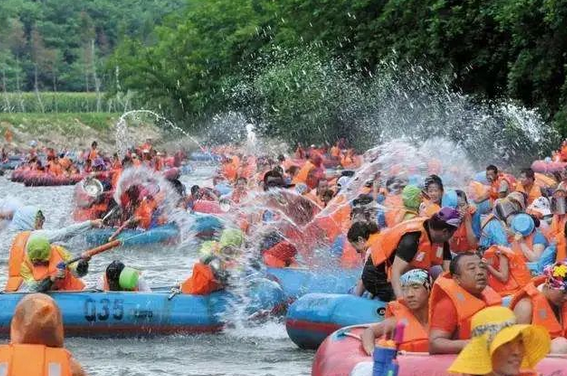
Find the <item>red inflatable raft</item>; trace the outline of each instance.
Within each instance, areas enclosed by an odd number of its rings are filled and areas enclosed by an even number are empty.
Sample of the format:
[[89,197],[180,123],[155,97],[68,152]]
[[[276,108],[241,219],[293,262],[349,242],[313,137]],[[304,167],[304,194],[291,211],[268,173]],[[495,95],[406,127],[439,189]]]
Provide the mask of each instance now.
[[80,175],[62,176],[58,176],[47,173],[35,171],[14,171],[11,177],[11,182],[19,182],[24,183],[25,186],[52,186],[73,185],[80,181],[83,177]]
[[[361,346],[360,336],[366,326],[351,326],[339,330],[330,335],[319,348],[315,356],[312,368],[312,376],[372,376],[372,358],[364,353]],[[430,355],[426,353],[401,353],[397,357],[400,367],[398,376],[446,376],[453,375],[446,371],[456,357],[455,355]],[[539,363],[536,369],[542,376],[563,375],[567,369],[567,357],[548,357]]]
[[531,169],[532,168],[534,172],[543,173],[550,173],[563,171],[567,165],[567,163],[563,162],[556,162],[541,160],[537,160],[532,163]]

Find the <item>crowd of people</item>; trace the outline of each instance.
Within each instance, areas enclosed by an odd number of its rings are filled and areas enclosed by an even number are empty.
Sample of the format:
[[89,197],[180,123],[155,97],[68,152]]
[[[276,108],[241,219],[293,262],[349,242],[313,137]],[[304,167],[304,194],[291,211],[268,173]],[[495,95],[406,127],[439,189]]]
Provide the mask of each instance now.
[[[400,320],[405,320],[408,326],[402,349],[437,354],[460,354],[452,369],[458,372],[473,372],[468,359],[494,317],[506,324],[490,335],[492,342],[504,332],[514,332],[498,343],[523,362],[532,340],[543,341],[545,351],[530,358],[530,367],[549,352],[567,354],[567,245],[566,241],[567,209],[567,169],[556,175],[541,175],[528,168],[522,169],[516,178],[493,165],[487,166],[484,173],[470,178],[467,186],[446,189],[438,161],[425,166],[423,181],[410,180],[404,171],[373,170],[368,174],[362,167],[366,161],[339,141],[331,149],[298,146],[293,156],[253,156],[228,148],[223,148],[218,170],[210,187],[194,185],[187,191],[176,175],[166,177],[177,195],[176,208],[188,211],[231,216],[235,228],[226,228],[201,245],[199,261],[193,266],[193,272],[178,285],[181,293],[205,295],[228,286],[231,272],[242,254],[250,251],[250,239],[256,239],[257,261],[272,267],[311,266],[315,248],[325,245],[340,267],[360,267],[361,277],[351,294],[388,303],[385,321],[369,327],[363,337],[363,348],[370,354],[377,338],[391,332]],[[147,230],[168,222],[167,214],[160,209],[164,196],[142,185],[120,186],[120,176],[129,169],[143,166],[156,172],[162,171],[167,156],[157,153],[149,141],[120,160],[106,158],[94,144],[85,159],[85,168],[111,169],[113,174],[101,180],[103,194],[79,208],[75,217],[87,220],[63,229],[43,230],[44,216],[41,210],[27,207],[12,214],[12,225],[19,231],[11,247],[7,291],[79,290],[85,287],[79,278],[88,272],[88,257],[69,264],[70,256],[57,242],[103,224]],[[139,272],[117,260],[109,264],[97,287],[106,291],[151,291]],[[504,297],[510,297],[509,309],[501,307]],[[261,201],[261,210],[245,210]],[[497,367],[487,360],[483,367]]]

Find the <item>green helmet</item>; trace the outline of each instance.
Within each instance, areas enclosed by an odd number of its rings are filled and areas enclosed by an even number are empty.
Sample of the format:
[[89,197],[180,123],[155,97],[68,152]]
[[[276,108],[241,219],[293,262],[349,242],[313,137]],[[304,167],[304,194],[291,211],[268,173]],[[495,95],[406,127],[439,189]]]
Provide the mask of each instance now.
[[417,211],[419,208],[421,201],[421,190],[419,187],[412,185],[407,185],[402,192],[402,197],[403,203],[406,208],[410,210]]
[[27,243],[27,252],[28,258],[32,261],[48,261],[51,256],[51,245],[49,241],[46,237],[38,236],[31,236]]
[[244,236],[241,230],[237,229],[227,229],[223,231],[219,241],[221,248],[227,247],[231,246],[237,248],[241,246],[244,241]]
[[119,284],[122,289],[127,290],[134,290],[138,284],[139,276],[139,271],[130,267],[125,266],[120,274],[119,280]]

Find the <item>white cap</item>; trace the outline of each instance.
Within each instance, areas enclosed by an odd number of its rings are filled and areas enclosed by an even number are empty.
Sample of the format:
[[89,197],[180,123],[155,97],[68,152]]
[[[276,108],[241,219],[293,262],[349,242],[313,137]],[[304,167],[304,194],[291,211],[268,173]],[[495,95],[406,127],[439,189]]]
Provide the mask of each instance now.
[[533,211],[541,213],[543,217],[547,216],[552,215],[552,213],[550,209],[550,203],[548,199],[544,197],[540,197],[533,201],[533,202],[528,208],[529,211]]

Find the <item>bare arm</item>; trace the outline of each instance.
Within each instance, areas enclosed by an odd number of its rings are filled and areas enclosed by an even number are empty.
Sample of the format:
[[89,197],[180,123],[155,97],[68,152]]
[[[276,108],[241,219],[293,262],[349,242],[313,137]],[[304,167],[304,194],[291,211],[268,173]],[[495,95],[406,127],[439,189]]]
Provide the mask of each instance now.
[[530,298],[524,298],[518,302],[514,308],[514,313],[517,319],[517,324],[531,324],[532,320],[532,316],[533,308]]
[[391,270],[392,270],[391,282],[393,290],[396,296],[396,297],[400,298],[402,295],[402,291],[400,281],[401,276],[408,268],[409,263],[400,258],[401,257],[396,256],[393,263]]
[[448,333],[442,330],[436,329],[431,329],[429,336],[429,350],[430,354],[457,354],[465,347],[469,340],[451,340],[452,333]]
[[443,271],[449,271],[450,263],[452,261],[448,260],[443,260],[443,262],[442,267]]
[[487,263],[487,267],[490,274],[491,274],[501,282],[504,283],[509,280],[509,263],[508,258],[502,255],[498,255],[499,259],[499,264],[500,270],[498,270],[491,265]]
[[393,331],[396,325],[396,321],[392,316],[379,323],[372,325],[366,329],[363,333],[361,337],[362,341],[362,346],[364,350],[368,355],[372,355],[375,347],[375,339]]
[[354,289],[353,294],[353,295],[358,296],[362,296],[365,290],[363,283],[361,279],[359,279]]
[[533,246],[533,250],[530,250],[524,239],[523,239],[519,241],[520,248],[525,257],[531,262],[533,262],[538,261],[544,249],[544,245],[542,244],[537,244]]

